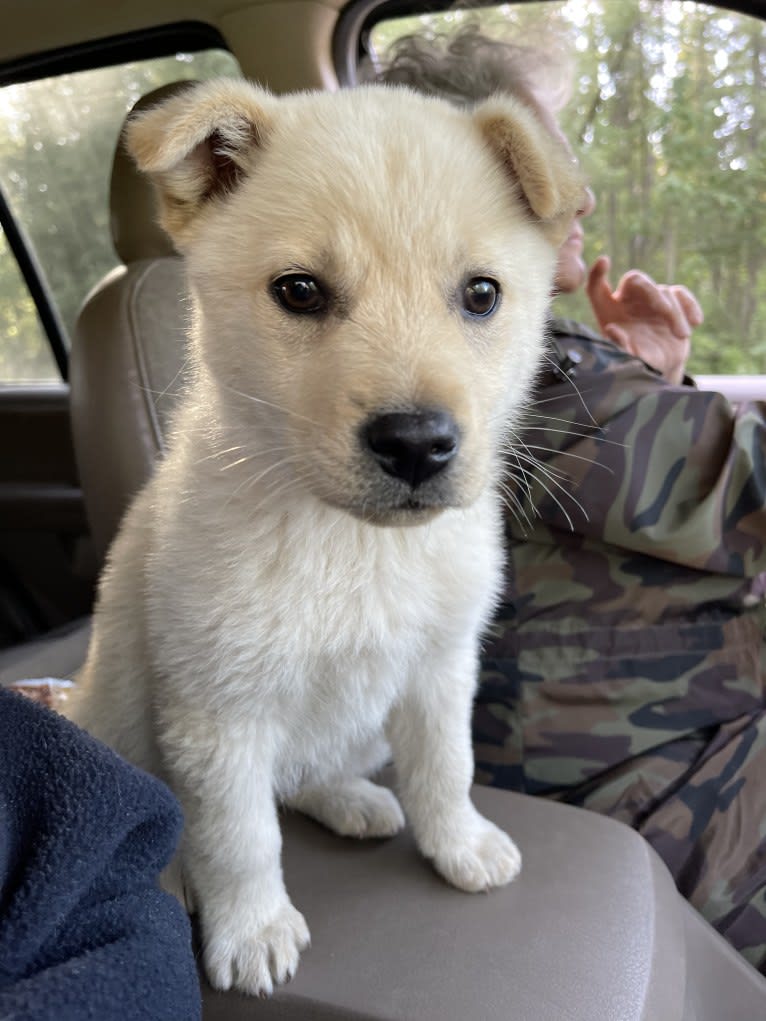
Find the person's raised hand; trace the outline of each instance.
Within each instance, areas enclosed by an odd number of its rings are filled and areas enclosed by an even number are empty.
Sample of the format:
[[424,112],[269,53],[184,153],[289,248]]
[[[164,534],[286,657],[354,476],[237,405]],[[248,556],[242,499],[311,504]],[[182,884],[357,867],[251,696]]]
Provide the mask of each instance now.
[[625,273],[613,291],[609,281],[610,259],[601,255],[591,267],[585,289],[602,333],[622,349],[649,364],[671,382],[679,383],[683,380],[685,365],[690,353],[691,333],[704,319],[700,305],[692,293],[682,285],[659,285],[639,270],[631,270]]

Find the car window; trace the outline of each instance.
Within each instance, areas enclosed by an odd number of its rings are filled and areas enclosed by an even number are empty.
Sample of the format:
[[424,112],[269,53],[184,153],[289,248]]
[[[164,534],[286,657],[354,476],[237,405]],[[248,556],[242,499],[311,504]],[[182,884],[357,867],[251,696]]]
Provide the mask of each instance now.
[[0,383],[21,383],[59,380],[60,376],[52,350],[38,317],[35,304],[25,285],[21,272],[8,244],[5,234],[0,227]]
[[[219,49],[128,63],[7,86],[0,90],[0,185],[13,214],[34,249],[66,331],[71,334],[80,305],[91,287],[119,262],[110,242],[108,197],[110,172],[115,143],[126,114],[141,95],[168,81],[240,74],[234,56]],[[34,306],[4,239],[0,239],[0,383],[60,378],[37,319]]]
[[[630,267],[642,269],[659,281],[685,284],[700,298],[706,321],[695,333],[689,370],[696,374],[766,374],[766,25],[760,20],[703,4],[649,0],[570,0],[558,3],[527,3],[386,20],[374,25],[366,42],[374,64],[398,36],[427,28],[435,31],[470,18],[479,22],[486,33],[517,38],[543,23],[551,24],[570,42],[575,64],[575,92],[560,121],[585,165],[599,202],[585,226],[588,263],[603,253],[610,254],[615,278]],[[594,324],[586,297],[582,294],[559,299],[556,312]]]

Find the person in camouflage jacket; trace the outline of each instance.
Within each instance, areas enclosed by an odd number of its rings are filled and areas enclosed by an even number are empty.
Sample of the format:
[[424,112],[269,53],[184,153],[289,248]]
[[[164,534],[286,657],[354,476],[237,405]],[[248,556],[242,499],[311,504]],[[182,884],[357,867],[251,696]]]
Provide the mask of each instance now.
[[481,680],[473,717],[477,781],[558,799],[605,813],[638,829],[661,854],[682,893],[756,966],[766,971],[766,667],[764,585],[766,566],[766,405],[732,406],[720,395],[666,382],[656,370],[578,323],[552,323],[549,364],[541,379],[530,423],[508,455],[510,496],[506,518],[508,558],[504,599],[484,648]]
[[[509,438],[506,481],[508,563],[504,599],[485,643],[473,725],[477,781],[564,801],[615,817],[640,831],[664,859],[682,893],[753,964],[766,974],[766,654],[764,641],[766,573],[766,404],[732,407],[722,395],[699,391],[684,374],[692,331],[703,319],[697,300],[684,287],[659,285],[638,271],[627,272],[613,292],[608,281],[609,259],[599,258],[588,275],[582,256],[582,219],[594,208],[590,192],[559,255],[556,288],[564,294],[586,285],[600,333],[568,320],[551,322],[547,360],[524,432]],[[489,39],[471,25],[451,35],[411,36],[397,43],[379,80],[402,83],[461,102],[477,101],[496,91],[510,91],[533,107],[544,127],[561,136],[555,113],[567,98],[560,77],[567,58],[549,39],[543,47]]]

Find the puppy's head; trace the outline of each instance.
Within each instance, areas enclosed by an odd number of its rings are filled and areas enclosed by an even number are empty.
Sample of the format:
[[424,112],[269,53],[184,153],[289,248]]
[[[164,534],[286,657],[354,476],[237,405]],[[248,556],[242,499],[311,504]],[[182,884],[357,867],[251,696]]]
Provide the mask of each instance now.
[[489,101],[469,113],[400,88],[377,87],[278,98],[242,82],[217,81],[188,90],[135,119],[127,139],[136,161],[157,183],[161,221],[186,259],[195,305],[194,341],[201,370],[199,400],[210,402],[234,443],[272,451],[269,484],[309,490],[322,500],[379,524],[417,523],[450,506],[468,506],[490,481],[508,422],[523,402],[539,359],[556,253],[582,198],[583,184],[570,158],[523,105],[506,98]]

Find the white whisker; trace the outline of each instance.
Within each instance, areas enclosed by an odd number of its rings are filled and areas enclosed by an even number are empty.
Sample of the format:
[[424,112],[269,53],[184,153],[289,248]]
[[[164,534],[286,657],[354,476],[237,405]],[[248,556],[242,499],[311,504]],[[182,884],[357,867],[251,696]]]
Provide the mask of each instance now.
[[522,516],[531,529],[532,523],[521,500],[511,487],[499,480],[498,487],[505,500],[511,503],[505,503],[523,529]]
[[272,471],[280,468],[291,461],[297,460],[299,456],[295,455],[291,458],[284,458],[271,464],[261,472],[253,476],[246,477],[232,492],[226,502],[226,506],[245,488],[249,489]]
[[219,470],[222,472],[227,471],[243,463],[248,462],[252,460],[259,455],[256,454],[249,454],[251,455],[246,455],[226,465],[222,466]]
[[522,450],[516,452],[517,458],[528,464],[534,469],[541,471],[549,478],[571,483],[572,481],[571,477],[565,472],[555,468],[539,459],[533,455]]
[[599,435],[593,432],[588,433],[582,432],[572,429],[561,429],[544,426],[533,425],[528,427],[527,432],[544,432],[587,439],[592,439],[601,444],[606,444],[623,448],[627,448],[627,445],[618,441],[609,440],[603,435]]
[[212,459],[226,455],[226,454],[235,452],[244,449],[244,445],[239,444],[220,451],[216,451],[201,458],[196,461],[195,464],[199,464]]
[[[584,410],[592,422],[594,426],[598,427],[598,424],[586,404],[583,395],[575,383],[573,378],[565,374],[565,377],[575,392]],[[553,366],[556,371],[560,368],[554,359],[549,355],[544,353],[543,357]]]
[[305,416],[276,404],[243,392],[227,384],[221,384],[228,390],[235,394],[255,403],[260,404],[313,425],[318,428],[322,428],[321,424]]
[[528,451],[537,450],[556,455],[564,456],[583,461],[590,464],[595,467],[607,470],[610,474],[614,474],[613,469],[609,466],[602,463],[595,459],[576,454],[566,450],[561,450],[534,444],[523,444]]

